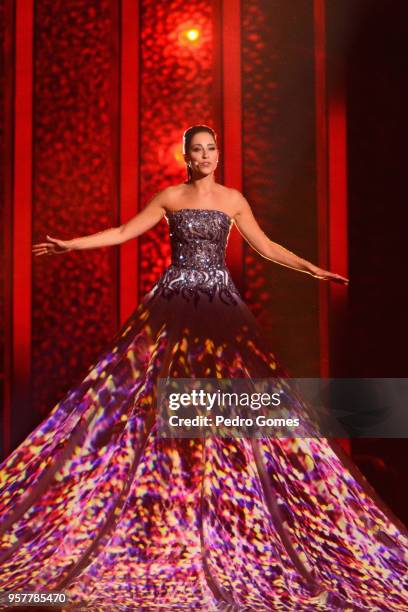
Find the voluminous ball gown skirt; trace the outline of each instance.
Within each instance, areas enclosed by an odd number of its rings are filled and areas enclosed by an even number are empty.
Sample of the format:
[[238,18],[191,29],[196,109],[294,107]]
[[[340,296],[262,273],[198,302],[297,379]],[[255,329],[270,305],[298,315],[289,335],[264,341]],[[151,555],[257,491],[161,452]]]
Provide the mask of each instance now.
[[72,389],[23,443],[1,464],[0,590],[66,591],[72,604],[96,610],[254,610],[338,610],[389,611],[407,609],[407,531],[381,501],[349,459],[326,438],[218,438],[163,439],[157,432],[156,399],[158,378],[268,378],[287,375],[272,352],[265,347],[256,320],[242,300],[225,265],[225,250],[232,221],[228,215],[217,210],[184,209],[168,214],[173,260],[79,385]]

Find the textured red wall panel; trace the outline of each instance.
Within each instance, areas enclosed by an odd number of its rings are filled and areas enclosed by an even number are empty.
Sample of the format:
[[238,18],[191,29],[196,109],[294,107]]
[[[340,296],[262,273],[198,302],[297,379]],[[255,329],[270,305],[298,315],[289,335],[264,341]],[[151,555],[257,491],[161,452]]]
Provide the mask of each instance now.
[[[296,3],[296,8],[284,0],[265,2],[261,0],[250,0],[242,3],[242,20],[243,142],[244,191],[262,228],[270,238],[303,257],[317,263],[318,238],[317,231],[315,132],[313,4],[303,0]],[[271,345],[293,376],[319,376],[318,282],[307,275],[273,264],[246,247],[245,263],[246,285],[246,298],[259,318]]]
[[[34,124],[34,178],[33,233],[35,242],[44,240],[46,234],[64,239],[94,233],[117,224],[118,157],[117,152],[117,68],[118,4],[110,0],[65,1],[38,0],[36,4],[34,57],[35,61],[34,77],[35,95]],[[33,284],[33,406],[41,413],[48,411],[61,398],[61,393],[85,375],[88,367],[110,338],[117,325],[116,308],[116,279],[113,265],[115,253],[111,248],[73,252],[63,257],[37,259],[34,267]]]

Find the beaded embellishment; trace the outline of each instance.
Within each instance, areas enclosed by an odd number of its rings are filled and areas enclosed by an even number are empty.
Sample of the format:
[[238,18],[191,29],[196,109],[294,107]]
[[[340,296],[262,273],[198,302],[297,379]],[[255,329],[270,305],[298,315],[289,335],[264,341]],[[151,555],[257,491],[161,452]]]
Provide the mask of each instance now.
[[168,218],[172,253],[172,262],[154,286],[152,290],[156,296],[157,292],[168,299],[175,295],[180,295],[185,299],[197,304],[201,296],[207,296],[211,302],[216,295],[226,304],[237,304],[236,297],[240,297],[239,291],[235,286],[225,262],[225,255],[232,219],[224,212],[211,209],[184,209],[167,213]]

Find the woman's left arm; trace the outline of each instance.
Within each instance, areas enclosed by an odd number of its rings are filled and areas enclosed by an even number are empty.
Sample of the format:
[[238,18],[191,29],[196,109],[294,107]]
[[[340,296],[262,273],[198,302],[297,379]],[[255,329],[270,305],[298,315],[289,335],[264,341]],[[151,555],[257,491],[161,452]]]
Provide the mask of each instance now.
[[300,257],[268,238],[262,230],[256,220],[249,204],[245,197],[237,190],[232,190],[233,194],[234,204],[236,212],[234,216],[234,220],[238,230],[252,248],[265,258],[279,264],[311,275],[318,279],[328,280],[347,285],[349,280],[342,276],[323,269]]

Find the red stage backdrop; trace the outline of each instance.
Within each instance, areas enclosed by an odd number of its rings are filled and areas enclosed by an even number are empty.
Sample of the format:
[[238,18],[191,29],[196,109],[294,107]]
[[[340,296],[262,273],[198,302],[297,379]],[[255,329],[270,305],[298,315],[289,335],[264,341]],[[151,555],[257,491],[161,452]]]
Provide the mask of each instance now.
[[[296,11],[291,3],[251,0],[243,3],[242,43],[243,71],[243,114],[244,192],[252,205],[256,216],[267,235],[291,250],[314,262],[318,261],[318,221],[316,183],[317,163],[315,137],[315,120],[314,82],[315,74],[314,39],[314,17],[312,4],[306,0],[296,3]],[[319,340],[318,285],[307,276],[274,265],[246,247],[245,268],[248,300],[258,314],[269,341],[283,361],[289,365],[293,376],[319,376]]]
[[[170,261],[166,220],[139,239],[118,248],[71,253],[61,258],[31,258],[31,245],[50,236],[66,238],[93,233],[129,220],[161,188],[186,179],[180,142],[184,130],[193,123],[207,123],[217,130],[222,156],[216,180],[244,191],[263,229],[271,238],[320,265],[330,265],[333,235],[329,224],[331,206],[328,155],[335,151],[325,137],[331,125],[327,73],[325,1],[298,1],[295,11],[285,0],[270,2],[259,0],[170,1],[126,0],[28,0],[16,3],[0,0],[9,39],[2,30],[3,49],[0,76],[3,82],[0,119],[2,150],[11,164],[3,166],[3,188],[1,198],[3,276],[1,280],[2,318],[2,433],[3,453],[15,446],[73,385],[79,382],[120,325]],[[308,276],[274,265],[250,250],[234,227],[227,258],[235,279],[264,328],[268,341],[294,376],[316,376],[329,373],[329,292]],[[345,142],[333,140],[341,151]],[[347,204],[336,199],[338,208]]]
[[[99,0],[95,2],[56,2],[52,0],[38,0],[35,4],[33,148],[33,241],[42,241],[46,235],[67,238],[91,233],[116,225],[118,212],[118,92],[117,83],[118,61],[118,28],[117,3],[110,0]],[[117,325],[116,309],[117,297],[115,262],[115,249],[98,249],[33,262],[32,323],[32,398],[34,410],[44,414],[54,401],[57,393],[79,379],[88,365],[112,335]]]

